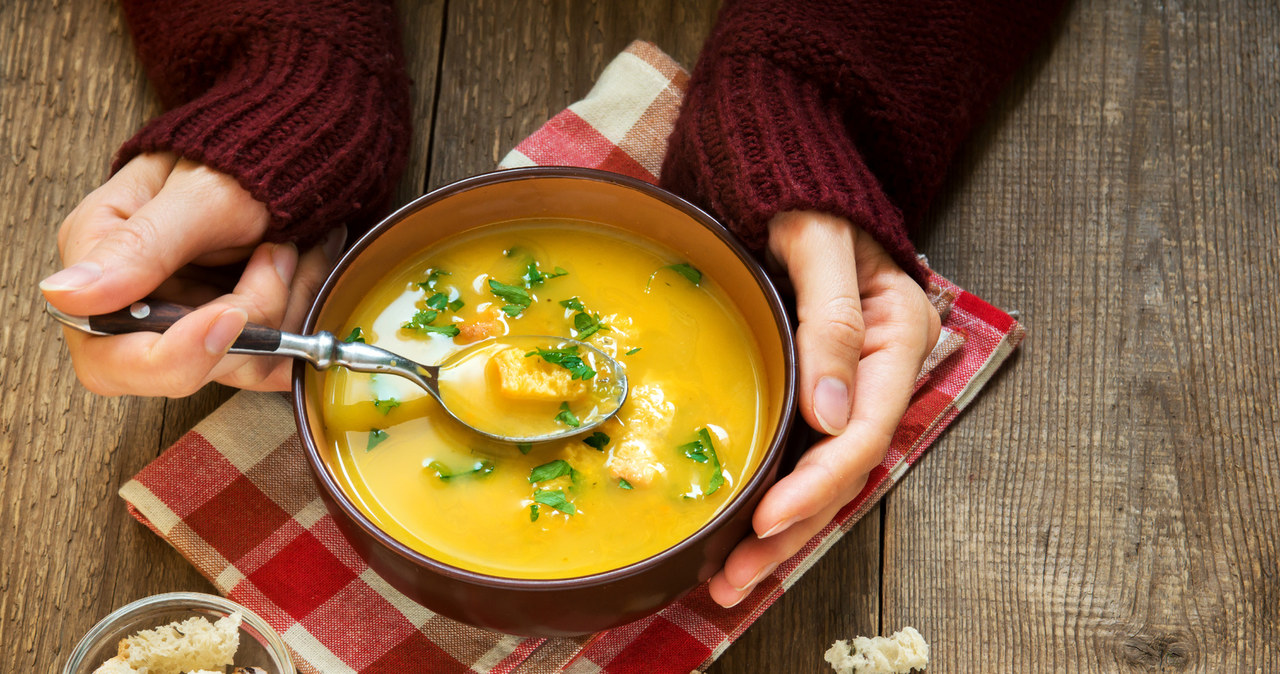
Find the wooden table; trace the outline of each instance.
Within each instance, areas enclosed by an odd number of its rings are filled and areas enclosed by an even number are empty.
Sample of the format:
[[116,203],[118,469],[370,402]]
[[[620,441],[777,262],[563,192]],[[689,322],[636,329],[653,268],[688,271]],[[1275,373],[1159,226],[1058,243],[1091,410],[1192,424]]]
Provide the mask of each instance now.
[[[1280,291],[1280,10],[1274,2],[1147,2],[1079,0],[1013,84],[965,152],[920,244],[939,271],[1000,306],[1021,310],[1030,336],[1018,355],[895,491],[711,668],[716,672],[824,672],[821,654],[833,640],[915,625],[932,641],[935,672],[1180,671],[1280,672],[1280,310],[1274,294]],[[179,555],[129,517],[115,489],[230,394],[216,386],[186,400],[96,397],[79,388],[55,326],[43,316],[35,283],[56,268],[55,230],[66,213],[104,178],[111,153],[158,108],[132,52],[117,6],[106,1],[7,0],[0,4],[0,190],[4,241],[0,256],[0,672],[52,672],[92,623],[120,604],[160,591],[211,589]],[[584,0],[405,0],[402,4],[418,132],[398,200],[491,167],[514,143],[586,91],[607,61],[633,38],[648,38],[688,65],[715,18],[712,5],[686,0],[595,2]]]

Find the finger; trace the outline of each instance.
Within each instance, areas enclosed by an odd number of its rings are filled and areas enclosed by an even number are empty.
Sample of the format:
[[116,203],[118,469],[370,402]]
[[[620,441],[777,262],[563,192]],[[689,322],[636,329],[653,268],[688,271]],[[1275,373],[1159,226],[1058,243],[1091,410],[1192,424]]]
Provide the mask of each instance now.
[[770,538],[750,537],[737,545],[727,559],[724,568],[710,580],[709,590],[714,601],[727,608],[738,604],[781,564],[792,557],[803,548],[805,544],[826,527],[844,504],[830,504],[812,517],[798,523],[784,533]]
[[125,220],[159,193],[178,160],[174,153],[142,153],[131,160],[106,182],[85,197],[65,219],[58,233],[58,245],[62,260],[66,263],[65,253],[69,245],[79,245],[80,239],[93,231],[90,222]]
[[[278,324],[280,329],[292,332],[298,332],[319,288],[335,263],[346,235],[345,229],[339,227],[329,234],[320,245],[313,247],[300,257],[288,294],[287,303],[282,318]],[[257,358],[255,365],[258,369],[249,373],[232,371],[216,379],[221,383],[256,390],[286,390],[290,386],[292,374],[292,359],[273,359]]]
[[795,289],[799,323],[796,337],[799,356],[799,375],[800,411],[809,425],[830,435],[842,433],[849,421],[859,356],[863,346],[864,330],[854,246],[854,229],[846,220],[822,214],[805,212],[788,212],[775,219],[770,226],[771,244],[775,253],[786,266]]
[[[877,319],[869,320],[863,357],[858,366],[855,389],[868,393],[855,397],[849,426],[844,433],[816,444],[802,456],[795,469],[775,484],[762,499],[753,516],[753,525],[763,538],[776,535],[795,523],[813,516],[831,503],[842,505],[855,498],[866,475],[881,462],[908,404],[920,366],[928,352],[931,308],[922,296],[919,301],[905,297],[879,295],[866,298],[866,312]],[[923,293],[907,278],[907,284],[894,285],[906,292]]]
[[[282,323],[288,304],[290,287],[299,262],[297,250],[293,243],[273,244],[260,244],[254,252],[233,292],[220,298],[216,303],[239,307],[245,311],[250,322],[276,328]],[[247,388],[259,385],[284,358],[232,354],[224,359],[213,370],[210,375],[214,380],[241,388]]]
[[137,333],[109,337],[91,336],[68,328],[64,331],[78,376],[86,388],[101,395],[133,394],[178,397],[191,395],[207,382],[211,372],[242,331],[248,316],[241,308],[211,305],[196,310],[179,320],[163,334]]
[[194,259],[214,251],[240,247],[261,238],[268,220],[265,208],[227,176],[199,167],[184,166],[181,159],[160,192],[123,221],[101,218],[86,223],[77,238],[69,239],[63,257],[73,265],[46,278],[40,285],[48,300],[69,313],[92,315],[116,310],[147,295],[178,269]]

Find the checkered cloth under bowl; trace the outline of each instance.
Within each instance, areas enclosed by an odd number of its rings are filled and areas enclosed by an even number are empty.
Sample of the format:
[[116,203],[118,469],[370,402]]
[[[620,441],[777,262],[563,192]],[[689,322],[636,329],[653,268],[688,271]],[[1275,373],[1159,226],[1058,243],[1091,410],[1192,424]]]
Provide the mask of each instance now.
[[[575,639],[524,638],[498,634],[456,623],[411,601],[371,571],[335,528],[309,477],[288,402],[278,394],[240,392],[121,488],[132,514],[179,550],[223,593],[256,611],[283,635],[303,673],[514,672],[686,672],[708,665],[887,492],[961,411],[1020,342],[1024,330],[1008,315],[934,274],[930,292],[943,317],[944,331],[917,382],[917,390],[882,464],[874,470],[863,492],[797,555],[777,568],[749,597],[730,610],[714,604],[704,585],[654,616],[612,630]],[[589,95],[554,117],[507,156],[502,167],[550,164],[596,167],[654,182],[687,79],[686,71],[651,44],[636,42],[610,63]]]

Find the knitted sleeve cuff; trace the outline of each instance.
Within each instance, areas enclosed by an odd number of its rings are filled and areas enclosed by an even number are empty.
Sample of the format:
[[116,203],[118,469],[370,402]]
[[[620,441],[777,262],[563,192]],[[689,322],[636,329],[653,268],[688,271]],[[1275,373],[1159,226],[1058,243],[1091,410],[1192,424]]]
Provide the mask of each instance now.
[[716,60],[714,72],[696,72],[682,114],[671,137],[662,173],[661,184],[719,215],[747,246],[759,252],[767,245],[767,224],[775,214],[795,210],[814,210],[844,217],[873,236],[906,272],[920,282],[927,276],[907,235],[901,211],[887,197],[877,179],[866,166],[848,131],[841,107],[826,99],[816,85],[759,55],[731,55]]
[[398,45],[385,45],[384,67],[371,69],[368,57],[357,58],[345,47],[303,26],[284,24],[240,36],[208,88],[151,121],[119,150],[113,171],[140,153],[170,151],[235,177],[247,191],[267,205],[272,219],[266,240],[311,244],[333,226],[344,223],[357,228],[366,227],[378,216],[388,200],[405,162],[409,135],[408,82],[398,58]]

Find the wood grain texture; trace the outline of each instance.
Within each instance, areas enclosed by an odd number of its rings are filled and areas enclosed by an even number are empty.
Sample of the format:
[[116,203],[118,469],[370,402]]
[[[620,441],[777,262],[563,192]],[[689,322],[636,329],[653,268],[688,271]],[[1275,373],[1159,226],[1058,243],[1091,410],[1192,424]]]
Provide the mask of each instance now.
[[1022,76],[962,162],[954,194],[939,210],[927,250],[939,270],[1001,306],[1022,309],[1031,335],[1020,356],[886,502],[883,630],[914,624],[931,640],[937,672],[1086,671],[1270,672],[1280,670],[1280,491],[1279,403],[1280,317],[1274,301],[1280,228],[1276,109],[1280,99],[1280,11],[1274,3],[1112,3],[1087,0],[1073,5],[1053,43]]
[[[1274,300],[1280,268],[1280,8],[1268,1],[1165,2],[1078,0],[1033,62],[1022,71],[967,149],[921,243],[939,271],[999,306],[1021,310],[1031,335],[1020,354],[887,499],[722,656],[711,672],[827,672],[820,655],[833,640],[916,625],[933,644],[934,672],[1181,671],[1280,672],[1280,312]],[[56,327],[44,317],[34,284],[56,268],[55,228],[81,197],[103,181],[111,154],[155,109],[113,1],[0,2],[0,204],[0,310],[0,631],[0,671],[55,671],[81,635],[109,610],[148,593],[211,588],[179,555],[128,516],[115,489],[230,394],[216,385],[185,400],[105,399],[86,393],[76,382]],[[415,140],[397,199],[491,168],[514,144],[587,90],[608,60],[634,38],[648,39],[690,65],[714,19],[714,3],[668,0],[621,3],[580,0],[436,0],[399,3],[414,90]]]

